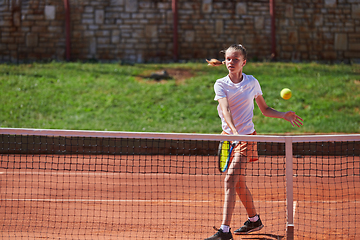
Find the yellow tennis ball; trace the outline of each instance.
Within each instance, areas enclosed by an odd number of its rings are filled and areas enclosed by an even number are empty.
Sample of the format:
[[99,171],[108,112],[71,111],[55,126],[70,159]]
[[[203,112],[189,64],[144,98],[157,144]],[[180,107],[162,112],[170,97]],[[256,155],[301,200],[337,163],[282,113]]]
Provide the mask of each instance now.
[[292,94],[292,92],[289,88],[285,88],[281,90],[280,95],[283,99],[287,100],[291,98]]

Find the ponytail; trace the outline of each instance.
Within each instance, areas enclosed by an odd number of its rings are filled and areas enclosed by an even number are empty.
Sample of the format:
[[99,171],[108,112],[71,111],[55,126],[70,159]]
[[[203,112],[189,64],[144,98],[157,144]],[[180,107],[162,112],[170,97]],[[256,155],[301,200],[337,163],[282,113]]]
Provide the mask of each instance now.
[[206,62],[207,61],[209,66],[219,66],[225,63],[224,61],[222,62],[216,59],[207,60],[206,58]]

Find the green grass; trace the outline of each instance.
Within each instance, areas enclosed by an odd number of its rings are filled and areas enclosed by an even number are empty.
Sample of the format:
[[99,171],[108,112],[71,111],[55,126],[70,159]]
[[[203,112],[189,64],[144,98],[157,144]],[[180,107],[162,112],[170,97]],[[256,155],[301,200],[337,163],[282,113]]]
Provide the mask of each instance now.
[[[0,127],[93,130],[207,133],[220,133],[221,125],[216,109],[217,104],[214,100],[213,84],[217,79],[226,75],[227,71],[224,66],[216,68],[209,67],[204,63],[170,64],[139,64],[131,66],[125,66],[117,64],[85,63],[64,63],[54,62],[43,64],[38,63],[15,65],[0,64]],[[264,117],[255,104],[254,121],[258,134],[309,133],[360,133],[360,64],[348,65],[329,65],[313,63],[266,63],[248,63],[243,72],[255,76],[260,82],[265,99],[268,105],[280,111],[293,110],[304,119],[304,126],[296,129],[284,120]],[[170,80],[159,82],[138,77],[163,69],[181,69],[192,75],[182,81]],[[279,92],[285,87],[291,88],[294,97],[286,101],[280,98]]]

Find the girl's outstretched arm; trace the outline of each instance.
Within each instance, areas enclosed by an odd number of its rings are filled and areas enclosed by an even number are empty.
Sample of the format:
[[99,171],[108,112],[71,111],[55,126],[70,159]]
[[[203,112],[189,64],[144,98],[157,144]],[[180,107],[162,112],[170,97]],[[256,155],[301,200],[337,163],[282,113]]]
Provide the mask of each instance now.
[[298,116],[295,112],[291,111],[284,112],[280,112],[268,106],[265,101],[262,95],[259,95],[255,100],[263,115],[268,117],[277,118],[282,118],[288,121],[294,126],[300,127],[300,126],[304,124],[302,123],[303,119]]

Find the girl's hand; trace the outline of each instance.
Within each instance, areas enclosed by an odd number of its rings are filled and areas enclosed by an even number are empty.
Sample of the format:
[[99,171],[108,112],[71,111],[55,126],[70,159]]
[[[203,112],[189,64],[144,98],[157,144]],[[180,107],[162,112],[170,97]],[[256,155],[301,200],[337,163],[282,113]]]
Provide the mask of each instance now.
[[289,121],[292,125],[293,126],[297,125],[295,126],[299,127],[303,125],[302,121],[304,120],[301,118],[292,111],[288,111],[287,113],[286,111],[283,117],[285,120]]

